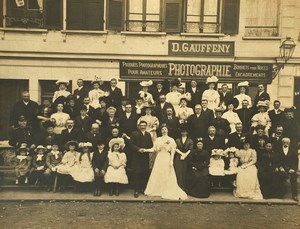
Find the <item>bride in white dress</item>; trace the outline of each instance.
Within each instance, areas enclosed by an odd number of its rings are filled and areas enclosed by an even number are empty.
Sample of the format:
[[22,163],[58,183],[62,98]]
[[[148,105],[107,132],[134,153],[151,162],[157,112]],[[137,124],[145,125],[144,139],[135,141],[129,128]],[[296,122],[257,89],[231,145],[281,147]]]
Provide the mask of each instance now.
[[177,200],[181,199],[182,200],[187,199],[187,195],[178,185],[173,163],[174,156],[176,147],[176,143],[174,139],[168,136],[168,129],[165,125],[161,129],[162,136],[157,138],[154,144],[153,148],[145,150],[148,152],[156,152],[157,156],[145,191],[145,195],[150,196],[157,196],[161,197],[165,199]]

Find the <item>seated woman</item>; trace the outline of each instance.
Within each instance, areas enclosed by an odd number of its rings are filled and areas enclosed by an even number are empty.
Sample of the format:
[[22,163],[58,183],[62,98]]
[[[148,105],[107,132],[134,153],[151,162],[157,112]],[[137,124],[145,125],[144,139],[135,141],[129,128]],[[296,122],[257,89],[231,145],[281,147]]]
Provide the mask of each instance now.
[[167,199],[177,200],[181,199],[182,200],[187,199],[186,193],[178,186],[175,172],[173,164],[175,151],[176,147],[176,144],[174,139],[168,136],[168,129],[166,125],[161,126],[161,132],[162,136],[157,138],[152,149],[146,149],[146,152],[157,152],[157,156],[145,191],[145,195],[150,196],[158,196]]
[[250,148],[250,142],[249,138],[245,138],[245,140],[243,144],[244,149],[240,150],[241,151],[236,152],[236,156],[240,159],[241,165],[239,168],[236,179],[236,186],[237,186],[233,193],[235,197],[255,199],[258,200],[263,199],[263,197],[261,193],[260,187],[257,175],[257,169],[255,165],[257,161],[257,158],[256,151]]
[[208,151],[204,150],[203,147],[204,146],[202,138],[198,138],[197,140],[196,138],[196,149],[192,150],[188,158],[187,172],[186,189],[188,195],[200,198],[208,198],[210,194],[210,182],[208,170],[209,162],[209,155]]
[[56,134],[61,134],[62,130],[65,129],[65,126],[68,119],[70,119],[70,118],[69,114],[63,112],[64,105],[62,103],[58,103],[56,108],[57,110],[57,112],[52,114],[50,117],[51,121],[53,121],[55,123],[54,132]]

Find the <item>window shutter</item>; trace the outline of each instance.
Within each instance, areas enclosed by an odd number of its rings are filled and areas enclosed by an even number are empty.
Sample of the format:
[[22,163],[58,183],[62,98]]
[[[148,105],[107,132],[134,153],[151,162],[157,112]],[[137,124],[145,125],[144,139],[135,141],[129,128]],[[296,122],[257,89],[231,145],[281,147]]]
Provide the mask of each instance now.
[[110,0],[108,1],[107,18],[107,29],[112,30],[121,31],[123,30],[125,14],[125,7],[124,0]]
[[182,24],[182,1],[180,0],[166,0],[165,3],[164,31],[167,32],[181,32]]
[[62,0],[44,0],[44,16],[45,28],[56,29],[61,29],[62,25]]
[[227,34],[238,34],[239,26],[239,16],[240,4],[240,0],[223,0],[222,20],[222,33]]
[[3,27],[3,4],[0,3],[0,27]]
[[86,10],[86,16],[85,14],[86,22],[86,29],[89,30],[103,30],[103,26],[104,18],[103,20],[104,14],[104,0],[85,0],[87,1]]
[[85,24],[84,5],[84,0],[67,0],[67,29],[73,30],[71,29],[78,30],[84,30],[85,28]]

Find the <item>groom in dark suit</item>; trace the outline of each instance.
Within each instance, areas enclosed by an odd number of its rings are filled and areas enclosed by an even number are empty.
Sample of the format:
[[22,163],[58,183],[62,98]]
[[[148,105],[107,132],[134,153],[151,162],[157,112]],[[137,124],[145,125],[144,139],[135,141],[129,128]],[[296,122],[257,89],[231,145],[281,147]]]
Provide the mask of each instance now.
[[130,137],[130,145],[132,152],[132,159],[131,157],[132,162],[131,165],[133,173],[134,191],[134,196],[136,199],[139,195],[139,193],[143,193],[143,191],[145,188],[149,175],[149,157],[148,153],[145,153],[146,149],[152,148],[154,146],[153,145],[150,133],[146,132],[147,122],[143,121],[140,121],[139,125],[139,129],[133,132],[132,133]]

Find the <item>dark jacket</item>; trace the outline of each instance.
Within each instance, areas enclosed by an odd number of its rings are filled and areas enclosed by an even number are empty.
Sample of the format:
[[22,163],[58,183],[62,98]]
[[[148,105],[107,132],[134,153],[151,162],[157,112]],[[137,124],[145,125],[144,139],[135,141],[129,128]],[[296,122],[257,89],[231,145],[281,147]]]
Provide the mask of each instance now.
[[91,129],[92,124],[93,122],[92,118],[91,118],[88,116],[84,117],[84,120],[80,115],[76,117],[74,121],[75,121],[75,128],[81,129],[83,132],[84,133],[88,133]]
[[237,134],[239,133],[235,132],[231,134],[230,133],[228,140],[228,147],[236,147],[238,149],[243,149],[243,145],[247,137],[248,138],[249,138],[248,134],[243,133],[241,134]]
[[129,118],[127,118],[126,113],[122,115],[121,115],[119,119],[120,125],[120,132],[122,133],[126,133],[129,137],[131,133],[137,129],[137,124],[138,116],[136,114],[132,113],[130,114]]
[[92,164],[94,169],[98,168],[100,171],[102,170],[106,171],[108,167],[108,157],[107,159],[108,152],[107,150],[103,150],[100,155],[100,153],[99,153],[98,149],[94,152],[92,160]]
[[19,101],[14,104],[10,114],[10,126],[14,125],[16,128],[18,125],[18,120],[19,116],[23,115],[26,117],[27,121],[27,125],[30,126],[35,129],[36,127],[37,129],[38,123],[37,116],[39,112],[39,107],[37,103],[31,100],[30,100],[26,106],[23,101]]
[[298,162],[299,164],[298,153],[297,148],[290,145],[289,148],[287,155],[284,154],[283,147],[280,147],[277,153],[278,153],[278,163],[277,167],[283,167],[287,173],[289,169],[292,169],[296,171],[298,170]]
[[9,140],[9,144],[12,146],[16,146],[22,143],[26,143],[29,148],[32,144],[36,144],[36,137],[35,137],[33,129],[31,127],[27,126],[26,128],[19,128],[21,127],[16,128],[11,131],[11,135]]
[[121,100],[123,96],[121,89],[117,87],[115,87],[114,92],[110,86],[108,89],[109,94],[108,98],[109,102],[109,105],[115,107],[115,108],[121,105]]
[[253,116],[253,111],[247,108],[242,108],[237,110],[236,111],[236,112],[238,115],[243,125],[243,132],[246,133],[250,132],[251,128],[251,120]]
[[209,122],[207,116],[206,117],[202,112],[198,118],[196,114],[191,115],[187,120],[188,129],[191,137],[194,141],[197,138],[203,137],[207,135],[208,128]]
[[222,91],[219,91],[220,99],[220,104],[218,105],[225,105],[227,108],[228,103],[233,99],[233,97],[232,93],[228,91],[227,93],[226,91],[225,97]]
[[261,95],[258,94],[260,93],[256,94],[253,105],[254,110],[255,108],[256,110],[257,106],[258,101],[264,101],[269,100],[270,102],[270,95],[266,92],[265,91],[261,93]]
[[140,173],[147,172],[149,169],[149,157],[148,153],[140,153],[138,149],[143,148],[148,149],[153,147],[153,145],[150,133],[146,132],[144,136],[141,131],[137,130],[132,133],[130,137],[130,144],[132,155],[132,162],[131,167],[134,173]]
[[168,129],[168,135],[174,139],[177,139],[175,138],[179,137],[179,129],[180,125],[179,122],[179,118],[175,116],[171,116],[173,117],[170,119],[168,117],[164,117],[161,122],[162,125],[163,123],[167,125]]
[[195,91],[195,94],[191,88],[186,91],[189,92],[191,95],[191,99],[188,103],[188,106],[194,109],[195,105],[200,104],[201,104],[202,94],[203,93],[198,87]]
[[175,111],[173,105],[171,103],[165,102],[165,103],[163,107],[164,108],[161,108],[161,104],[159,103],[157,103],[154,109],[154,113],[157,118],[158,118],[160,122],[161,124],[161,122],[167,115],[166,111],[169,107],[170,108],[173,110],[173,114],[175,115]]
[[60,137],[60,149],[63,150],[65,149],[65,144],[69,141],[73,140],[78,142],[82,142],[83,138],[83,133],[81,129],[73,128],[69,134],[68,129],[66,129],[62,130]]

